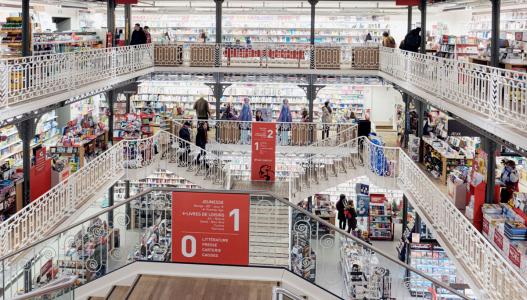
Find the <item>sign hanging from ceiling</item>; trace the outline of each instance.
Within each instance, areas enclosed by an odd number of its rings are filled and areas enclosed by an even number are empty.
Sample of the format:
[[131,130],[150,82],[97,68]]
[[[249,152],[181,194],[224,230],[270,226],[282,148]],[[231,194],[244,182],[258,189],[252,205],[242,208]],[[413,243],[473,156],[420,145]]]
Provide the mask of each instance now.
[[401,6],[415,6],[419,5],[420,0],[396,0],[396,5]]
[[116,0],[116,4],[138,4],[138,0]]

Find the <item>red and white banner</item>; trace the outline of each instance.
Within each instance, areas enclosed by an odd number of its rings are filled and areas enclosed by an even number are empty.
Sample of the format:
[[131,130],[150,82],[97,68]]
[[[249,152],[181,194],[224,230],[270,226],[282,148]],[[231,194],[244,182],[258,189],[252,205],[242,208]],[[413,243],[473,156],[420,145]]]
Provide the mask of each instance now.
[[236,265],[249,265],[249,219],[250,199],[248,194],[230,194],[199,192],[173,192],[172,199],[172,262],[192,263]]
[[252,122],[252,150],[251,173],[251,180],[256,181],[266,181],[275,182],[276,151],[276,123]]

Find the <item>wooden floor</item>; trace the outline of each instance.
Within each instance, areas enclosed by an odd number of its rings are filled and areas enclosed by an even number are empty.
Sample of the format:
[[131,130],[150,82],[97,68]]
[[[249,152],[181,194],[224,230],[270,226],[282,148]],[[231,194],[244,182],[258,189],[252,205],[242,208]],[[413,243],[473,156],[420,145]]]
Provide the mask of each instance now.
[[130,288],[129,286],[115,286],[107,298],[109,300],[118,300],[125,299],[126,296]]
[[199,278],[177,277],[162,276],[142,275],[130,293],[129,300],[160,299],[197,300],[267,300],[272,299],[272,287],[276,286],[276,282],[216,279]]

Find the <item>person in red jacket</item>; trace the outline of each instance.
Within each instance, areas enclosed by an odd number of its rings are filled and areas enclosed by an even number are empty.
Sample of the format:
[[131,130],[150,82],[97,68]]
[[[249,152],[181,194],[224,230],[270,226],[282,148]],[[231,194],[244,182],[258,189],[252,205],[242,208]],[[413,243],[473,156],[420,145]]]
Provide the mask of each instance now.
[[149,33],[149,28],[150,27],[146,26],[145,25],[143,29],[146,36],[146,44],[148,44],[152,43],[150,31]]

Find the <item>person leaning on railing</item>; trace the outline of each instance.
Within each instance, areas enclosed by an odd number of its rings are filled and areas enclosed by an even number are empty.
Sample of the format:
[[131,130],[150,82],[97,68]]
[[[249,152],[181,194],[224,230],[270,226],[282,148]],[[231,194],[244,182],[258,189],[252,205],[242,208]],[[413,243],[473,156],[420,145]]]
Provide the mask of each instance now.
[[394,38],[386,31],[382,33],[383,37],[382,44],[383,47],[394,48],[396,47],[396,43]]

